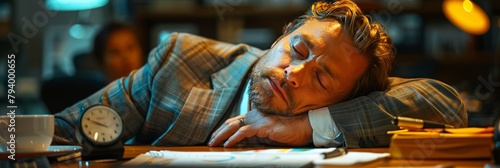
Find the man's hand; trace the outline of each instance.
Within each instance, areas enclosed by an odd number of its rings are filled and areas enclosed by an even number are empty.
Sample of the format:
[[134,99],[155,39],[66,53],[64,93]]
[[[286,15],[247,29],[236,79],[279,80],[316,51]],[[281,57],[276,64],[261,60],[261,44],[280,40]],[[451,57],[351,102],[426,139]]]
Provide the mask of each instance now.
[[[287,117],[270,114],[264,114],[254,109],[243,115],[228,119],[223,125],[214,132],[208,145],[211,146],[217,146],[225,140],[224,147],[230,147],[246,138],[254,137],[255,136],[262,139],[268,139],[272,141],[292,146],[302,146],[306,145],[312,141],[312,129],[310,125],[307,113],[302,114],[294,117]],[[240,127],[239,119],[244,118],[245,125]]]

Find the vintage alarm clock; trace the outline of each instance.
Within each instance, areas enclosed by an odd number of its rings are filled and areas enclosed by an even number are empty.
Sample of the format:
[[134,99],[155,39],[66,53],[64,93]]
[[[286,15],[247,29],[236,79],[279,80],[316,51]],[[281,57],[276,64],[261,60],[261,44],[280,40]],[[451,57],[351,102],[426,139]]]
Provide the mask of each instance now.
[[82,160],[112,159],[122,159],[124,150],[121,138],[124,129],[123,122],[119,114],[110,106],[99,104],[100,105],[95,105],[88,108],[81,114],[77,128],[76,136],[82,147]]

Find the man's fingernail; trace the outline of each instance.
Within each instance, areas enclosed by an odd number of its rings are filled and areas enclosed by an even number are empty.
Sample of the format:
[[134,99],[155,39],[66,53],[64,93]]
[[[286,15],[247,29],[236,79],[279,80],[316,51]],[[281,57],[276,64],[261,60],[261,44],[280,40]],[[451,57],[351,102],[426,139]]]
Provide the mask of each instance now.
[[226,141],[223,146],[226,147],[224,146],[228,146],[226,145],[230,142],[228,141]]

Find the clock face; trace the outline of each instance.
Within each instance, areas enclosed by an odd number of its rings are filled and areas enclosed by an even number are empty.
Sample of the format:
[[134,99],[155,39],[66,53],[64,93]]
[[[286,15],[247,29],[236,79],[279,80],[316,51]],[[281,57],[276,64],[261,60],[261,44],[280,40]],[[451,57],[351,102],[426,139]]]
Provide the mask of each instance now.
[[121,118],[115,110],[107,106],[101,105],[96,105],[98,106],[93,106],[86,110],[80,119],[81,134],[82,134],[89,140],[94,144],[103,145],[110,144],[114,142],[119,139],[123,130],[123,124]]

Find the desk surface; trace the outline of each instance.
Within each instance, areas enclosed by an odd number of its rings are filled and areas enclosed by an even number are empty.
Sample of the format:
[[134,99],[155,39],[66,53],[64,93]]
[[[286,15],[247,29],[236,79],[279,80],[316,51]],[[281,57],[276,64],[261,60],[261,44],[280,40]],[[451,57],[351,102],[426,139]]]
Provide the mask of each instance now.
[[[394,159],[386,158],[367,163],[354,165],[350,167],[436,167],[440,165],[448,167],[448,166],[459,167],[483,167],[488,164],[494,163],[490,160],[426,160],[422,158],[408,159]],[[133,158],[138,155],[153,150],[162,150],[185,151],[238,151],[256,149],[260,148],[227,148],[219,147],[197,146],[173,147],[144,146],[125,146],[124,158],[129,159]],[[54,168],[63,168],[86,167],[115,167],[123,163],[125,161],[101,163],[93,162],[77,161],[72,162],[56,163],[50,165]],[[364,148],[360,149],[349,149],[349,151],[367,152],[371,152],[380,153],[388,152],[388,148]],[[330,167],[328,166],[315,166],[318,167]]]

